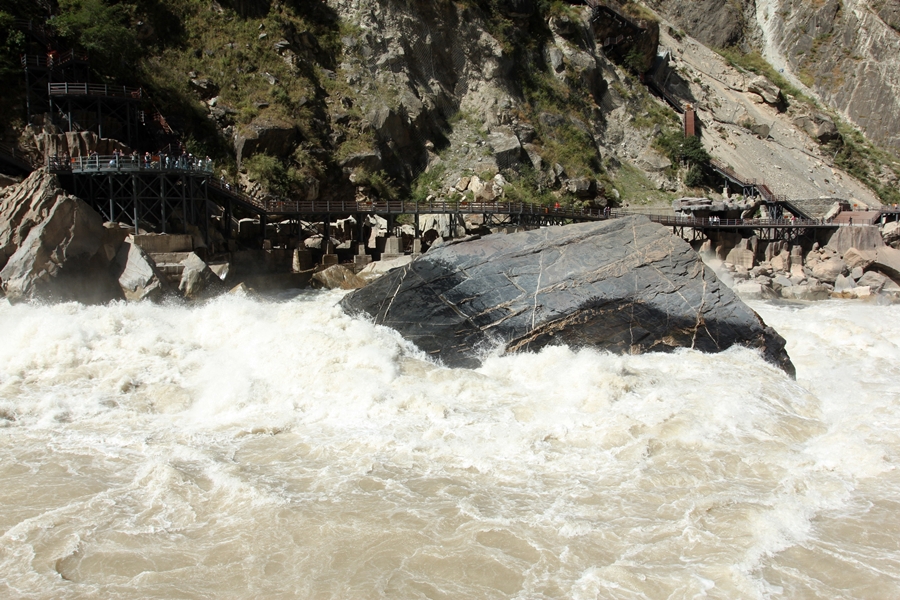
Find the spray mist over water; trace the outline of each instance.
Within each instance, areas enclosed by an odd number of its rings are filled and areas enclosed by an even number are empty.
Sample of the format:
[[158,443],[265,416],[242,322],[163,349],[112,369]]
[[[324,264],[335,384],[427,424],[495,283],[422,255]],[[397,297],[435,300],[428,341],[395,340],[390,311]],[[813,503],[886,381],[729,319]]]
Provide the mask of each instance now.
[[898,593],[897,455],[900,450],[900,410],[897,397],[900,309],[828,301],[804,308],[757,304],[753,307],[785,337],[799,374],[795,383],[752,351],[736,348],[714,356],[688,351],[630,357],[560,347],[509,357],[489,357],[479,370],[441,368],[391,331],[342,314],[338,293],[314,293],[274,303],[230,296],[197,307],[115,304],[105,307],[0,305],[0,572],[0,596],[37,598],[378,597],[576,598],[735,597],[891,597]]

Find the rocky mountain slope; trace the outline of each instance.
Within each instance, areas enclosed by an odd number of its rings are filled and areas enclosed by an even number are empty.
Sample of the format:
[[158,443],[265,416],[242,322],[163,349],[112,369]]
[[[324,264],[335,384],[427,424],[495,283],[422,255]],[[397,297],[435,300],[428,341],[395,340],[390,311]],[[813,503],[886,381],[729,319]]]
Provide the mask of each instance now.
[[[796,198],[840,198],[868,205],[894,199],[892,156],[881,153],[875,162],[828,111],[829,101],[844,116],[884,104],[884,120],[893,115],[888,93],[825,77],[823,60],[808,63],[788,42],[795,28],[805,26],[822,57],[878,62],[878,45],[890,42],[891,3],[750,1],[740,3],[612,0],[593,12],[586,4],[544,0],[275,0],[253,3],[236,0],[182,0],[164,5],[121,2],[117,18],[140,33],[132,70],[116,69],[116,79],[143,86],[195,154],[212,156],[222,174],[256,195],[276,194],[302,198],[343,197],[494,199],[592,204],[667,205],[677,196],[720,195],[723,181],[702,169],[698,155],[684,152],[679,117],[638,78],[648,68],[668,93],[697,107],[705,149],[748,179],[767,181],[776,193]],[[756,44],[788,75],[809,72],[822,107],[776,88],[778,70],[749,70],[710,51],[709,47],[739,46],[749,53]],[[25,129],[24,141],[37,154],[59,146],[54,125],[37,121]],[[843,46],[836,40],[857,21],[879,31],[878,44],[856,36]],[[671,52],[668,63],[654,62],[658,43]],[[75,44],[88,34],[71,26],[65,39]],[[881,141],[892,145],[890,127],[882,127]],[[897,71],[886,59],[882,79]],[[816,32],[824,27],[833,32],[831,42]],[[865,51],[842,51],[868,42]]]
[[[874,187],[894,188],[900,166],[895,155],[900,146],[900,105],[897,75],[900,69],[900,2],[892,0],[744,0],[737,2],[685,2],[678,0],[648,0],[648,4],[682,30],[710,48],[740,47],[746,52],[758,50],[780,75],[824,108],[833,110],[844,120],[864,133],[867,138],[889,150],[888,156],[865,156],[859,161],[876,164],[844,164]],[[883,192],[894,203],[898,197]],[[839,147],[832,150],[840,159]],[[842,133],[852,133],[849,128]]]

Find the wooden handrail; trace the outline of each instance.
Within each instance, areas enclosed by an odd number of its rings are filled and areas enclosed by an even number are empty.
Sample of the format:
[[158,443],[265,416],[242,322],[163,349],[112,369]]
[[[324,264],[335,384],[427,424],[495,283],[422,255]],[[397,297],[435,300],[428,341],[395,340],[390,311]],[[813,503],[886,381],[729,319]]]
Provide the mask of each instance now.
[[48,93],[52,96],[64,96],[77,95],[86,96],[117,97],[139,99],[143,96],[142,88],[133,88],[124,86],[101,84],[75,83],[48,83]]

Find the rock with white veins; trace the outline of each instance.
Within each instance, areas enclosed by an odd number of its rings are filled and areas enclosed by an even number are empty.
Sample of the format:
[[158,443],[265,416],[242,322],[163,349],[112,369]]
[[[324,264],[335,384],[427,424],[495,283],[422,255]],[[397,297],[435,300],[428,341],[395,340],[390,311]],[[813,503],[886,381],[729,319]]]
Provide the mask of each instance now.
[[622,353],[666,351],[684,347],[715,353],[737,344],[759,349],[767,359],[793,376],[795,370],[784,348],[784,340],[717,278],[687,243],[645,217],[637,216],[609,221],[565,226],[441,245],[409,264],[346,296],[340,304],[351,314],[367,313],[379,324],[390,326],[450,367],[475,367],[481,350],[502,343],[507,353],[537,349],[550,344],[566,344],[576,347],[589,346]]

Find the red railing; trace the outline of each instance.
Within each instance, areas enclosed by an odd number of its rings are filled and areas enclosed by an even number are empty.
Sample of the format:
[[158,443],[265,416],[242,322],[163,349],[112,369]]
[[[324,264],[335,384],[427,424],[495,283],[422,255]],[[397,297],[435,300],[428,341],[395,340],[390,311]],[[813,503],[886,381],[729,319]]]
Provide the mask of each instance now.
[[163,115],[157,112],[153,116],[153,120],[158,123],[164,132],[171,135],[176,135],[176,133],[171,127]]
[[142,89],[123,86],[100,84],[76,83],[50,83],[48,86],[48,91],[51,96],[70,96],[74,95],[87,96],[115,97],[135,99],[140,99],[142,96]]

